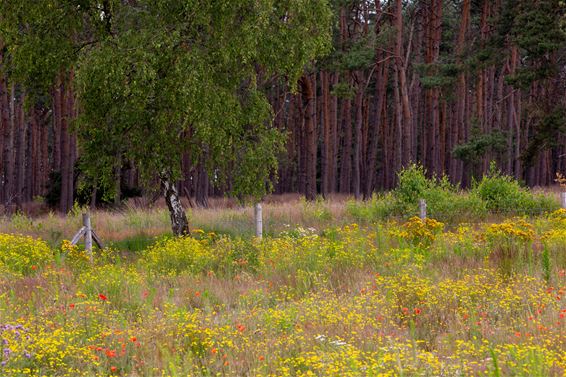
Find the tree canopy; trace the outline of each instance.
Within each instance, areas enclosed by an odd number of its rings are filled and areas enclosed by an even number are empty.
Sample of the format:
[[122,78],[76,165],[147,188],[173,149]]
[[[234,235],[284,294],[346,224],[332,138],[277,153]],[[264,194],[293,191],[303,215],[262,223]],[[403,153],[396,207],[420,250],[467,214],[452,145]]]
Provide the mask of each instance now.
[[32,92],[41,93],[56,81],[72,79],[79,103],[76,125],[85,170],[100,183],[110,185],[116,160],[123,159],[133,162],[146,178],[158,176],[162,182],[173,182],[178,178],[182,154],[187,152],[194,163],[204,162],[216,182],[224,182],[229,172],[233,195],[261,197],[270,189],[269,177],[277,170],[277,156],[284,139],[281,132],[271,126],[273,111],[262,89],[266,80],[276,78],[288,81],[293,89],[306,64],[329,50],[332,12],[325,0],[191,0],[131,1],[45,0],[29,2],[2,0],[0,4],[0,29],[8,50],[10,74]]

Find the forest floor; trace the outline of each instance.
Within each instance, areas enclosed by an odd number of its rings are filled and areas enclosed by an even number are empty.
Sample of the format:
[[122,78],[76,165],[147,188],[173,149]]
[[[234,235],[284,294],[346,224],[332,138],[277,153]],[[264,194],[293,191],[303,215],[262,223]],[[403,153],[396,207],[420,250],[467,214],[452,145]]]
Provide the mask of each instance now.
[[285,197],[285,201],[272,200],[264,204],[265,239],[253,238],[253,208],[240,208],[227,203],[213,203],[214,209],[191,209],[192,237],[170,238],[168,212],[162,208],[144,209],[132,205],[119,212],[92,212],[93,227],[109,247],[95,252],[92,264],[83,249],[67,242],[81,225],[80,208],[65,217],[50,215],[34,218],[18,215],[0,220],[0,336],[3,350],[0,356],[0,376],[452,376],[473,375],[564,376],[566,365],[566,210],[556,210],[525,217],[496,215],[471,223],[462,216],[452,223],[406,216],[374,220],[360,215],[360,206],[343,199],[310,203]]

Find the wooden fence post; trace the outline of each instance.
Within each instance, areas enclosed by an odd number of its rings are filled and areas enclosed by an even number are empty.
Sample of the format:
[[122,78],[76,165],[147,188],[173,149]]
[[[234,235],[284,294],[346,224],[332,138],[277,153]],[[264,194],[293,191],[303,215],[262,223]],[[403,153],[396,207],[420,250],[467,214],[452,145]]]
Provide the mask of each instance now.
[[422,220],[426,219],[427,215],[427,205],[425,200],[423,199],[419,199],[419,216]]
[[261,203],[257,203],[255,206],[255,212],[254,210],[255,216],[256,236],[257,237],[261,239],[263,234],[262,213],[262,208]]
[[566,192],[561,192],[561,207],[565,209],[566,209]]
[[76,245],[80,239],[83,235],[85,239],[85,250],[88,252],[91,263],[93,260],[93,255],[92,251],[93,241],[97,244],[100,249],[103,249],[104,247],[100,239],[96,234],[92,228],[90,216],[89,212],[87,212],[82,214],[83,225],[81,229],[75,234],[71,241],[71,245]]
[[85,228],[85,250],[88,252],[92,260],[92,229],[90,216],[88,212],[82,214],[83,224]]

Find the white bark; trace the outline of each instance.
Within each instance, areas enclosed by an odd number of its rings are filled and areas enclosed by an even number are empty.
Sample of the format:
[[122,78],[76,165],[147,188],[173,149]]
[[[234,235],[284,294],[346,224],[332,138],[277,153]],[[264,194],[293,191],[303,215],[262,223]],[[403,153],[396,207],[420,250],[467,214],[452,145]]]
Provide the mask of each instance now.
[[170,180],[167,176],[164,175],[160,177],[161,183],[165,198],[165,200],[169,210],[173,233],[177,236],[182,236],[190,234],[187,217],[179,196],[175,183]]

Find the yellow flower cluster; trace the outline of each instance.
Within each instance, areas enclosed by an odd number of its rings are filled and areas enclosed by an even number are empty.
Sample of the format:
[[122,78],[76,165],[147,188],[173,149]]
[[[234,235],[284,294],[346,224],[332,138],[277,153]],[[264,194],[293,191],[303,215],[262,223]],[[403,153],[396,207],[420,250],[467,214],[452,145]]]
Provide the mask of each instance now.
[[535,237],[535,232],[533,226],[525,220],[521,218],[514,219],[506,220],[499,224],[492,224],[487,227],[486,233],[487,239],[492,241],[503,240],[511,240],[526,243],[533,241]]
[[402,230],[397,234],[402,238],[417,246],[428,248],[435,240],[438,234],[442,232],[444,224],[434,219],[429,218],[421,219],[415,216],[409,219],[407,222],[402,225]]
[[42,267],[53,260],[53,254],[50,248],[44,241],[38,240],[28,236],[7,234],[0,234],[0,272],[3,270],[15,274],[28,274]]

